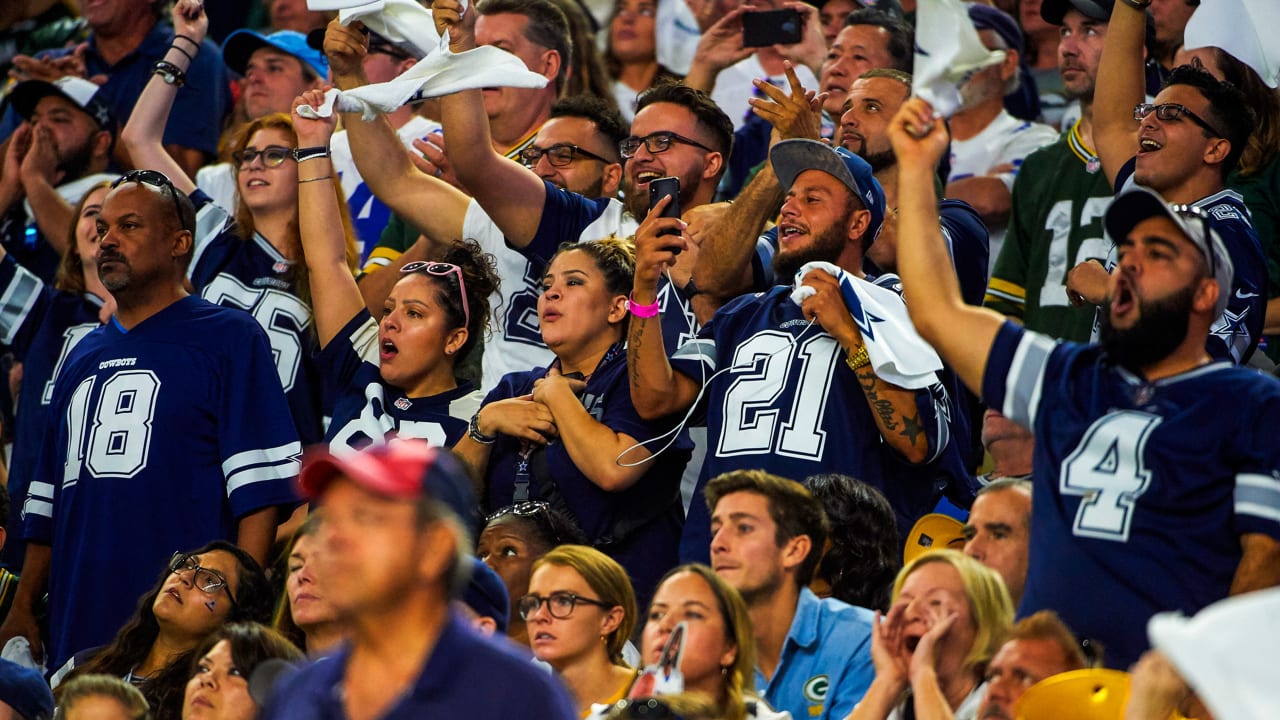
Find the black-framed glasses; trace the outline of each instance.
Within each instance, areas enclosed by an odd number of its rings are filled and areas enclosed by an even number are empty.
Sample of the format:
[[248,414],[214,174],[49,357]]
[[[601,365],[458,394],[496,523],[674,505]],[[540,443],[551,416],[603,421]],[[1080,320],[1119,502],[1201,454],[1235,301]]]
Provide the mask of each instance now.
[[142,169],[129,171],[111,183],[110,188],[114,189],[125,183],[132,182],[149,185],[168,192],[172,201],[175,215],[179,221],[179,227],[185,230],[192,230],[184,219],[178,197],[178,191],[170,179],[159,171]]
[[407,264],[401,268],[401,274],[407,274],[421,272],[436,276],[445,276],[456,273],[459,289],[459,294],[464,316],[464,327],[469,327],[470,316],[462,270],[459,266],[449,263],[429,261],[414,261]]
[[545,148],[530,145],[520,152],[521,161],[527,166],[531,168],[536,165],[539,159],[545,156],[553,167],[565,167],[572,163],[579,155],[599,161],[606,164],[614,162],[578,146],[568,143],[557,143]]
[[170,560],[169,571],[175,574],[193,572],[193,585],[198,589],[209,594],[214,594],[220,589],[224,589],[233,607],[237,607],[237,603],[230,589],[226,578],[218,571],[202,567],[194,554],[176,552]]
[[673,132],[664,131],[652,133],[644,137],[630,136],[619,143],[619,150],[623,158],[629,159],[634,156],[642,143],[650,154],[659,154],[669,150],[673,142],[685,144],[697,147],[709,152],[714,152],[711,148],[693,139],[685,137]]
[[278,167],[289,159],[293,159],[293,148],[271,145],[260,150],[251,147],[232,153],[232,158],[239,167],[244,167],[252,164],[256,159],[261,158],[264,166],[270,168]]
[[1219,131],[1198,115],[1184,105],[1175,103],[1154,104],[1148,103],[1140,103],[1134,107],[1134,116],[1136,120],[1142,120],[1154,112],[1157,118],[1163,122],[1177,121],[1180,117],[1185,116],[1206,131],[1210,133],[1212,137],[1220,138],[1225,137]]
[[[1200,222],[1205,244],[1204,252],[1209,271],[1209,275],[1212,279],[1217,277],[1218,258],[1214,245],[1209,215],[1199,207],[1185,204],[1171,204],[1169,207],[1171,211],[1180,216],[1193,218]],[[1223,292],[1228,291],[1224,287]]]
[[571,592],[563,591],[556,591],[545,597],[531,593],[524,596],[517,602],[517,609],[521,618],[528,621],[545,602],[550,616],[557,619],[566,619],[570,617],[578,603],[592,605],[609,609],[612,605],[599,600],[583,597]]

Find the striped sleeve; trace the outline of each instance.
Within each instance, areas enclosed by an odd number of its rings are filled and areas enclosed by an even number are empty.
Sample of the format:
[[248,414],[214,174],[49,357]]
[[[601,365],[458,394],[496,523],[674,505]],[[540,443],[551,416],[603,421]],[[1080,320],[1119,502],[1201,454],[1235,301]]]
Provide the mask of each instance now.
[[0,343],[11,346],[28,321],[41,316],[37,310],[43,297],[44,283],[39,277],[19,265],[11,255],[6,254],[0,262],[0,285],[3,289],[0,299]]
[[222,462],[222,468],[226,483],[227,496],[231,497],[237,490],[254,484],[273,480],[290,479],[297,475],[300,469],[301,442],[294,441],[272,448],[251,450],[238,453]]
[[1008,418],[1025,427],[1033,426],[1038,411],[1048,363],[1057,344],[1049,337],[1028,330],[1007,320],[999,331],[989,353],[983,381],[983,400],[988,407],[997,408]]
[[984,299],[984,305],[998,310],[1008,305],[1017,310],[1016,314],[1020,316],[1025,311],[1026,297],[1026,292],[1025,288],[1013,282],[996,277],[991,277]]

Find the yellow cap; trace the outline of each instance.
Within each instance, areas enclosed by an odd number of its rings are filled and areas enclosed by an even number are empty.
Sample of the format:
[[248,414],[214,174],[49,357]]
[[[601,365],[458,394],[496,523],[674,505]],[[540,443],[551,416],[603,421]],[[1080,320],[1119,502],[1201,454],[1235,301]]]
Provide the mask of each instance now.
[[923,516],[915,523],[908,537],[903,553],[904,563],[908,563],[925,552],[936,549],[947,549],[964,550],[963,524],[951,516],[938,513],[931,513]]
[[1044,679],[1027,690],[1018,701],[1015,711],[1015,720],[1053,720],[1059,718],[1070,718],[1074,720],[1123,720],[1130,689],[1129,673],[1108,669],[1083,669],[1058,674]]

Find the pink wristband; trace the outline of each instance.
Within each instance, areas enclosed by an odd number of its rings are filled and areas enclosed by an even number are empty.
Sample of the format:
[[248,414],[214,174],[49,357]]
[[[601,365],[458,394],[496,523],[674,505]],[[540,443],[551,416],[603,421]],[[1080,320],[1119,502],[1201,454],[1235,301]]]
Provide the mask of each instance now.
[[640,305],[633,300],[633,293],[629,295],[627,305],[629,312],[637,317],[645,319],[652,318],[659,314],[659,304],[656,299],[651,305]]

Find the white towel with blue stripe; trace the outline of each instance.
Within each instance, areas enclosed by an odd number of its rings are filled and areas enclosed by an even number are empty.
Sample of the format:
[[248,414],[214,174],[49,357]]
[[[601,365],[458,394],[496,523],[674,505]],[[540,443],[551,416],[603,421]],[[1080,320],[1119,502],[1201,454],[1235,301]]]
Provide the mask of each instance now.
[[817,291],[801,283],[808,272],[819,270],[827,273],[839,281],[844,300],[861,334],[872,366],[880,379],[906,389],[915,390],[929,387],[939,382],[937,374],[943,367],[941,359],[933,348],[916,331],[901,297],[894,291],[853,275],[828,262],[809,262],[797,272],[791,299],[798,305]]

